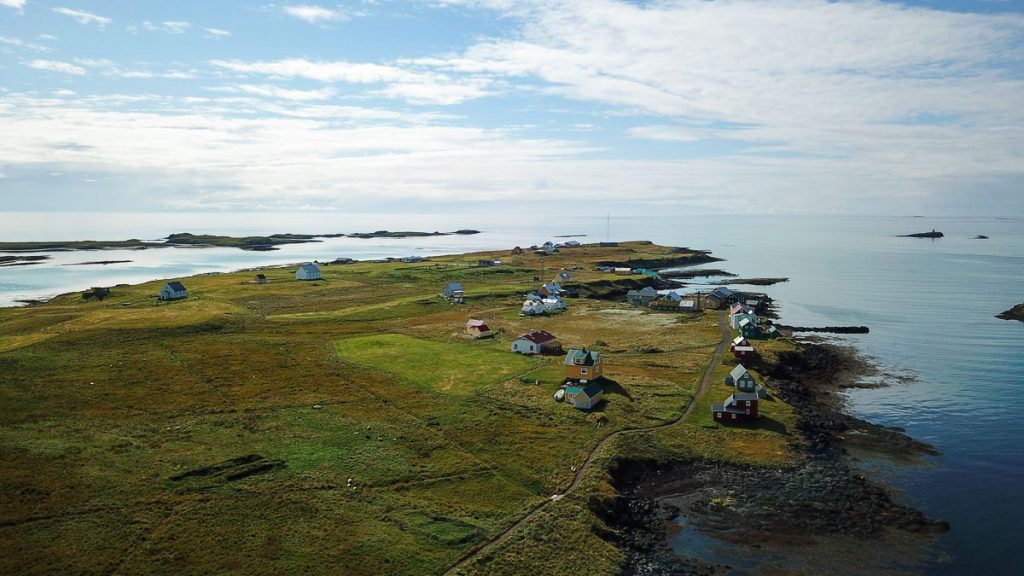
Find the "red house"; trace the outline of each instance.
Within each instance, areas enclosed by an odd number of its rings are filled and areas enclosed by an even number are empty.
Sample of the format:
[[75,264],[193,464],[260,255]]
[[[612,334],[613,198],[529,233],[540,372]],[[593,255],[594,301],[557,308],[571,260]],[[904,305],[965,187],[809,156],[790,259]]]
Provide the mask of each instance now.
[[716,404],[712,406],[713,419],[717,422],[725,424],[733,424],[747,422],[755,420],[759,417],[758,410],[758,397],[756,393],[734,393],[727,398],[723,404]]
[[755,350],[743,336],[737,336],[730,345],[730,350],[736,359],[746,359],[754,357]]

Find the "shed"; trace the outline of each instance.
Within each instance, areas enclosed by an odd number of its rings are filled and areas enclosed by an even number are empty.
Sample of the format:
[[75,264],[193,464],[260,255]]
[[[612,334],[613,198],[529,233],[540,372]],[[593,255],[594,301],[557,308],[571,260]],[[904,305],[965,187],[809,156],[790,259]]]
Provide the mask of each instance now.
[[477,339],[489,337],[493,335],[492,331],[484,321],[476,319],[470,319],[466,325],[467,334],[471,337]]
[[583,383],[593,380],[599,379],[602,375],[602,360],[600,352],[584,349],[569,349],[564,359],[563,364],[565,368],[566,378],[571,381],[577,381]]
[[159,299],[165,301],[178,300],[187,298],[188,294],[188,291],[180,281],[172,281],[165,284],[159,291]]
[[260,273],[255,276],[255,278],[254,282],[257,284],[263,284],[268,282],[269,281],[266,276],[265,274]]
[[658,292],[653,288],[648,286],[638,291],[636,290],[632,290],[627,293],[627,302],[634,306],[649,306],[654,300],[658,298]]
[[545,331],[532,331],[520,336],[512,341],[511,348],[512,352],[528,355],[539,354],[549,350],[553,350],[559,347],[556,336]]
[[573,407],[583,410],[590,410],[602,401],[603,395],[603,388],[596,382],[592,381],[584,385],[574,385],[565,387],[565,398]]
[[296,272],[296,279],[304,281],[317,280],[321,279],[320,268],[319,264],[316,262],[311,263],[305,263],[301,265]]
[[725,424],[731,424],[751,421],[755,420],[759,417],[758,410],[758,398],[756,394],[750,393],[735,393],[727,397],[723,404],[713,404],[712,409],[713,419],[717,422]]

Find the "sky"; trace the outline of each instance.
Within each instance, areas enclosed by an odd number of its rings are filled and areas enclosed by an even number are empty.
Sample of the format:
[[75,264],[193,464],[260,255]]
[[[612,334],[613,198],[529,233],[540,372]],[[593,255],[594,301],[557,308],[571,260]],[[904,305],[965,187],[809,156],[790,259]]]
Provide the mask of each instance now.
[[480,212],[514,215],[556,211],[577,214],[699,213],[1024,215],[1024,1],[983,1],[663,0],[356,0],[339,2],[0,0],[0,211],[209,211]]

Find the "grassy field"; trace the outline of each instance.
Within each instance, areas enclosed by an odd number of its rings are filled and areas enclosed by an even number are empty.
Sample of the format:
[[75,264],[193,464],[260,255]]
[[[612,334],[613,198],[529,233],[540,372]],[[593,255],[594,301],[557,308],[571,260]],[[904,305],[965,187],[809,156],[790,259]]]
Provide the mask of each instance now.
[[[650,313],[615,302],[570,299],[568,311],[553,317],[521,318],[516,314],[524,294],[562,268],[573,268],[580,284],[617,279],[591,270],[595,261],[674,257],[668,248],[632,242],[619,248],[584,247],[546,258],[543,271],[536,256],[487,253],[435,258],[421,263],[325,265],[321,282],[296,282],[293,268],[267,268],[268,284],[251,284],[253,271],[182,278],[191,293],[187,300],[163,304],[154,298],[162,282],[116,287],[102,303],[67,294],[41,306],[0,310],[0,540],[1,574],[337,574],[438,574],[573,481],[573,469],[602,438],[614,430],[649,427],[672,419],[688,405],[720,336],[714,312],[691,316]],[[599,465],[581,486],[522,532],[531,538],[512,542],[469,569],[487,573],[588,574],[615,573],[622,558],[599,536],[600,522],[587,503],[611,493]],[[786,460],[794,416],[781,403],[766,403],[764,422],[747,428],[711,428],[706,405],[728,392],[718,383],[694,414],[693,422],[611,443],[600,456],[604,464],[620,454],[691,455],[756,462]],[[565,345],[598,347],[606,357],[606,402],[592,415],[551,400],[563,377],[559,357],[521,357],[508,351],[511,339],[533,327],[554,332]],[[463,336],[467,318],[484,318],[496,332],[495,338],[473,342]],[[436,296],[446,282],[456,280],[466,285],[467,304],[453,306]],[[502,267],[478,268],[467,264],[489,256],[503,259]],[[562,534],[579,544],[567,551]]]

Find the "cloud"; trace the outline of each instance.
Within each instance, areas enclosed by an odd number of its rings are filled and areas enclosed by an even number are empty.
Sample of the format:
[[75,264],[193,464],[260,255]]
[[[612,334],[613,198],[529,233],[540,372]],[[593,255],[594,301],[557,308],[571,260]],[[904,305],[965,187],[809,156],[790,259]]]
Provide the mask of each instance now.
[[48,47],[33,43],[24,41],[18,38],[14,38],[0,35],[0,44],[2,44],[13,47],[42,52],[48,52],[49,48]]
[[350,16],[341,10],[324,8],[324,7],[313,5],[289,5],[282,8],[285,14],[312,24],[317,24],[322,22],[339,21],[344,21],[350,19]]
[[15,9],[21,12],[27,2],[24,0],[0,0],[0,6],[3,6]]
[[220,38],[230,37],[232,35],[230,31],[225,30],[216,28],[204,28],[204,30],[208,35],[209,37]]
[[80,66],[70,63],[52,60],[37,59],[25,64],[28,67],[40,70],[52,71],[75,75],[84,75],[87,73],[86,69]]
[[215,91],[246,94],[270,98],[294,101],[311,101],[324,100],[334,97],[335,91],[329,88],[315,90],[306,90],[288,89],[266,84],[259,85],[244,84],[235,86],[225,86],[210,88]]
[[149,21],[144,21],[142,25],[145,30],[161,32],[172,34],[182,34],[191,28],[191,23],[184,21],[166,21],[155,24]]
[[71,17],[81,24],[86,25],[96,23],[101,29],[111,23],[113,19],[106,17],[97,15],[89,12],[62,7],[52,9],[53,12]]

